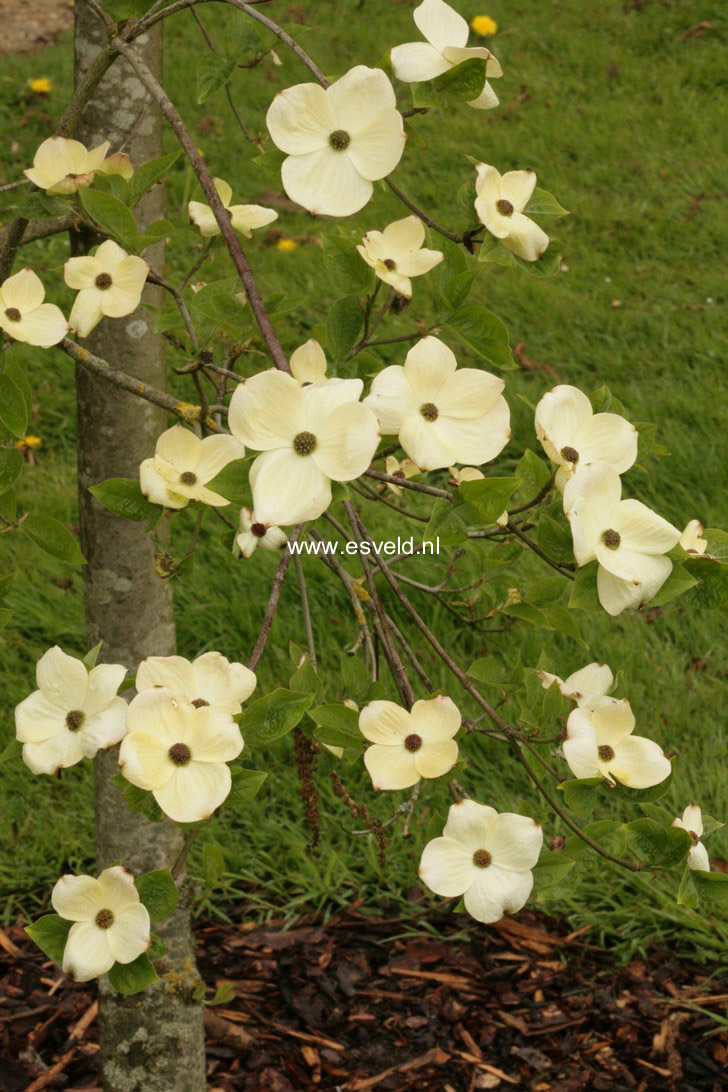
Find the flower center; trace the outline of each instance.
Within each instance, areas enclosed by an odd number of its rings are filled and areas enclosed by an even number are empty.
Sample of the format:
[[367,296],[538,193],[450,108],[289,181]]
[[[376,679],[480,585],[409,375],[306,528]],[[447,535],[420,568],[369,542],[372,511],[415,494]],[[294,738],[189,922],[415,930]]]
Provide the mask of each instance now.
[[602,540],[604,544],[608,549],[615,550],[621,545],[621,537],[619,533],[612,529],[606,529],[602,535]]
[[114,914],[109,908],[103,908],[97,914],[95,920],[95,924],[101,929],[105,930],[111,927],[114,921]]
[[21,319],[21,312],[16,308],[11,307],[5,310],[5,314],[8,320],[12,322],[19,322]]
[[351,139],[349,133],[343,130],[335,130],[330,134],[329,139],[330,146],[337,151],[343,151],[349,146]]
[[421,406],[420,411],[421,415],[428,421],[433,422],[439,417],[439,409],[432,403],[426,403]]
[[420,736],[416,734],[409,734],[404,741],[405,748],[409,751],[413,753],[419,750],[422,745],[422,740]]
[[396,270],[396,264],[394,260],[390,258],[388,258],[383,261],[383,263],[387,270],[392,271]]
[[577,464],[579,460],[579,453],[572,447],[566,446],[561,449],[561,456],[565,461],[573,464]]
[[210,703],[204,698],[198,698],[194,700],[193,699],[192,703],[195,708],[200,708],[209,706]]
[[197,481],[197,477],[195,473],[190,471],[188,471],[181,474],[180,479],[181,483],[187,486],[191,486],[195,485]]
[[405,480],[405,472],[402,470],[396,470],[391,476],[401,480]]
[[180,767],[185,766],[189,763],[192,757],[189,747],[183,743],[177,743],[169,748],[168,754],[170,758],[175,765]]
[[251,531],[256,537],[261,538],[265,537],[267,530],[267,526],[261,523],[255,523],[250,527]]
[[472,860],[475,866],[482,869],[490,866],[492,862],[492,856],[486,849],[479,849],[474,852]]
[[96,287],[101,290],[108,290],[112,285],[112,277],[107,273],[100,273],[95,280]]
[[505,216],[513,216],[514,208],[511,202],[505,199],[499,199],[496,203],[496,207],[499,213]]
[[599,759],[603,762],[609,762],[613,760],[615,756],[615,753],[612,747],[607,745],[603,745],[598,748],[598,753]]
[[66,727],[71,731],[76,732],[81,728],[86,718],[84,712],[80,710],[72,710],[67,713],[65,720]]
[[311,432],[303,431],[295,436],[293,442],[293,447],[297,454],[303,456],[311,454],[315,450],[317,443],[316,438]]
[[692,840],[694,845],[696,845],[699,843],[699,839],[697,833],[694,831],[690,830],[688,832]]

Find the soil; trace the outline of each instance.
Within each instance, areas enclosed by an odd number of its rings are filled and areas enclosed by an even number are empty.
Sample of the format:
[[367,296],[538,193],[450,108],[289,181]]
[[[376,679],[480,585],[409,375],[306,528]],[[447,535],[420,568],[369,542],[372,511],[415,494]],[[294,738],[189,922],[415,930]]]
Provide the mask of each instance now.
[[[231,983],[231,998],[206,1009],[209,1092],[297,1092],[303,1090],[456,1092],[517,1088],[546,1092],[580,1092],[584,1090],[722,1090],[728,1070],[728,1038],[725,1019],[728,983],[667,951],[616,968],[608,952],[590,944],[588,929],[569,934],[560,922],[529,912],[486,928],[454,913],[431,919],[439,935],[427,931],[426,918],[371,918],[351,908],[327,922],[305,919],[287,930],[280,922],[238,927],[208,920],[198,923],[199,963],[211,996],[220,985]],[[37,1092],[41,1089],[99,1090],[97,1012],[94,984],[72,984],[32,945],[18,924],[0,935],[0,1092]]]
[[0,40],[0,55],[6,54],[35,52],[56,41],[60,35],[71,28],[73,24],[73,0],[0,0],[0,25],[2,29]]

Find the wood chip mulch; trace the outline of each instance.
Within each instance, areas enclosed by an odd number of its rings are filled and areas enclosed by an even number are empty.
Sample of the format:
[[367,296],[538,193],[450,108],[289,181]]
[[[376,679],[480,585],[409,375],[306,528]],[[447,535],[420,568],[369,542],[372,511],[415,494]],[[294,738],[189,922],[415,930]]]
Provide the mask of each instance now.
[[[517,1088],[546,1092],[579,1092],[583,1090],[724,1090],[728,1085],[727,980],[665,952],[617,968],[608,952],[589,944],[588,929],[569,934],[561,922],[528,911],[486,929],[457,914],[438,918],[436,936],[423,917],[371,919],[352,907],[325,925],[309,919],[287,930],[279,923],[233,926],[207,921],[197,925],[201,970],[210,988],[232,982],[235,999],[206,1009],[209,1092],[297,1092],[303,1090],[455,1092]],[[32,946],[19,925],[0,933],[0,1092],[38,1092],[42,1089],[99,1089],[95,990],[92,985],[72,985]]]

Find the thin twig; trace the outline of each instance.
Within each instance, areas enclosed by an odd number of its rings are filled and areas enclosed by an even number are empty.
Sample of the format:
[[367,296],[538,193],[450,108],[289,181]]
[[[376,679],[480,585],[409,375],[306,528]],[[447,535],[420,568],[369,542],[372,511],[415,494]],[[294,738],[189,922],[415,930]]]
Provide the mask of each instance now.
[[281,591],[292,556],[290,545],[298,540],[303,526],[299,524],[292,531],[280,562],[275,573],[263,623],[248,663],[249,670],[254,671],[262,657],[272,626],[273,621],[280,597]]
[[317,668],[317,661],[311,615],[305,577],[300,556],[296,552],[294,560],[299,588],[309,659],[314,670]]

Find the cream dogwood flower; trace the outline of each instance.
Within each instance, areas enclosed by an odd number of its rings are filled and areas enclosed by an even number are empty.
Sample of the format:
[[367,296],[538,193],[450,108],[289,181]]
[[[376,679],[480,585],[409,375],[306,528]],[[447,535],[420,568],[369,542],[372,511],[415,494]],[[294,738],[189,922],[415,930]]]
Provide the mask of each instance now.
[[710,871],[710,863],[707,851],[700,839],[703,833],[702,811],[698,804],[691,802],[685,809],[681,818],[676,818],[671,826],[687,830],[691,837],[693,844],[688,853],[687,863],[690,869],[701,871]]
[[108,972],[115,963],[128,964],[145,952],[152,945],[149,910],[141,903],[132,872],[119,865],[105,869],[97,878],[85,875],[62,875],[55,885],[51,897],[53,908],[60,917],[74,922],[69,931],[63,955],[63,970],[72,981],[84,982]]
[[61,341],[68,331],[68,323],[57,305],[44,303],[44,288],[38,276],[29,268],[25,268],[7,279],[0,286],[0,329],[15,340],[39,347],[50,347]]
[[224,434],[210,435],[201,440],[193,432],[175,424],[158,438],[154,457],[144,460],[140,466],[140,484],[142,493],[151,502],[175,509],[184,508],[191,500],[217,507],[228,505],[228,500],[205,486],[230,462],[242,458],[245,453],[244,447],[234,437]]
[[577,565],[582,566],[596,559],[599,563],[597,585],[600,602],[609,615],[616,616],[626,608],[644,605],[654,597],[670,575],[672,562],[665,554],[677,544],[681,532],[636,499],[621,500],[621,480],[616,470],[604,464],[597,463],[579,470],[567,483],[564,493],[564,512],[570,523]]
[[444,897],[464,896],[465,909],[474,919],[484,923],[495,923],[507,912],[514,913],[522,908],[530,896],[533,884],[532,868],[536,865],[542,848],[543,834],[541,827],[534,819],[512,813],[497,813],[495,809],[467,798],[451,805],[442,836],[427,843],[420,862],[419,876],[430,890]]
[[286,195],[312,213],[335,216],[347,216],[362,210],[373,194],[373,182],[391,173],[398,164],[404,149],[405,137],[402,118],[396,107],[396,98],[391,84],[384,71],[359,65],[355,67],[326,89],[312,83],[297,84],[277,94],[267,113],[266,122],[273,141],[287,156],[282,165],[281,176]]
[[385,368],[374,378],[369,396],[364,401],[376,414],[383,434],[397,434],[401,445],[417,466],[424,470],[435,470],[456,463],[485,463],[497,456],[511,437],[509,408],[501,393],[505,385],[503,380],[478,369],[458,368],[454,353],[437,337],[430,335],[417,342],[407,355],[404,366],[392,365]]
[[182,695],[166,688],[153,687],[137,695],[128,707],[128,732],[120,747],[119,763],[123,776],[133,784],[152,793],[162,812],[178,823],[190,823],[208,819],[227,797],[231,788],[231,773],[227,764],[242,752],[243,742],[240,730],[229,714],[211,706],[197,707]]
[[242,704],[253,692],[257,684],[256,675],[243,664],[230,661],[218,651],[211,651],[201,655],[191,662],[180,656],[149,657],[140,663],[136,677],[136,688],[139,693],[155,687],[164,687],[182,695],[197,708],[210,707],[216,712],[222,712],[234,716],[242,712]]
[[249,476],[256,518],[262,523],[289,525],[318,518],[332,501],[331,482],[353,480],[366,470],[376,449],[379,437],[376,419],[370,408],[358,401],[363,385],[360,379],[334,380],[302,386],[294,377],[273,369],[256,375],[237,386],[229,406],[229,424],[234,436],[261,453],[254,461]]
[[120,175],[127,180],[133,175],[133,169],[128,156],[123,153],[116,153],[108,158],[106,154],[111,143],[107,141],[89,151],[80,141],[54,136],[43,141],[35,153],[33,166],[23,172],[33,184],[51,194],[70,194],[91,184],[96,173]]
[[636,720],[627,699],[603,698],[594,708],[582,707],[574,709],[568,717],[562,754],[576,779],[602,777],[613,783],[618,782],[630,788],[643,789],[662,783],[671,771],[671,764],[657,743],[647,738],[633,735]]
[[556,681],[562,694],[566,697],[576,702],[579,707],[595,708],[609,692],[614,683],[614,677],[611,670],[607,665],[594,662],[568,676],[566,680],[562,680],[559,676],[540,670],[535,673],[541,679],[543,687],[547,689]]
[[127,704],[116,694],[126,674],[126,667],[118,664],[99,664],[89,671],[84,663],[54,646],[43,655],[36,666],[37,689],[17,705],[15,711],[16,737],[23,744],[22,758],[33,773],[54,775],[60,769],[75,765],[84,757],[93,758],[99,749],[107,749],[118,743],[125,735]]
[[293,377],[303,386],[324,381],[326,379],[327,363],[323,348],[316,339],[311,338],[298,348],[291,354],[289,363]]
[[449,697],[439,696],[433,699],[416,701],[409,712],[391,701],[377,700],[369,703],[360,713],[359,728],[363,736],[373,744],[364,752],[364,760],[375,790],[395,790],[411,787],[422,778],[435,778],[444,775],[457,763],[459,747],[453,738],[461,725],[461,713]]
[[[467,47],[469,31],[467,21],[442,0],[424,0],[413,12],[414,23],[428,41],[408,43],[394,47],[391,51],[391,59],[394,75],[404,82],[420,82],[432,80],[457,65],[472,59],[482,59],[486,66],[486,75],[492,79],[502,76],[501,65],[486,47]],[[477,109],[489,109],[497,106],[499,100],[486,80],[481,95],[467,103]]]
[[[213,178],[214,185],[222,204],[228,212],[233,228],[245,237],[250,238],[253,230],[265,226],[278,218],[278,213],[274,210],[256,204],[246,205],[232,205],[232,189],[226,181],[218,178]],[[204,239],[220,234],[220,228],[209,205],[196,201],[189,201],[188,208],[189,220],[199,231]]]
[[428,272],[444,259],[444,253],[424,248],[425,228],[419,217],[413,215],[389,224],[383,231],[369,231],[363,236],[362,244],[356,248],[363,260],[373,269],[380,280],[389,285],[401,296],[410,299],[412,295],[411,278]]
[[[385,472],[389,475],[404,480],[408,480],[420,474],[420,469],[411,459],[405,459],[400,462],[395,456],[387,456],[385,460]],[[390,482],[385,482],[386,488],[396,496],[402,495],[402,487]]]
[[242,555],[247,558],[251,557],[258,546],[266,550],[276,552],[281,550],[285,545],[288,539],[287,533],[279,527],[268,523],[262,523],[257,520],[252,509],[242,508],[240,512],[240,532],[236,537],[236,543]]
[[536,184],[536,174],[531,170],[510,171],[502,176],[494,166],[478,163],[477,168],[475,209],[480,221],[493,236],[498,239],[512,253],[526,261],[536,261],[543,255],[549,244],[549,237],[535,222],[522,213],[530,199]]
[[638,433],[634,426],[623,417],[612,413],[594,413],[589,398],[574,386],[558,385],[544,395],[536,406],[535,417],[536,434],[550,460],[558,466],[556,485],[563,492],[566,483],[577,470],[598,462],[610,466],[619,474],[623,474],[633,466],[638,453]]
[[69,258],[64,265],[64,280],[69,287],[78,291],[69,319],[70,328],[80,337],[85,339],[104,317],[119,318],[132,314],[140,304],[141,295],[149,270],[148,263],[141,257],[130,255],[112,240],[106,240],[97,249],[95,254]]
[[704,536],[704,525],[697,519],[690,520],[681,535],[679,541],[679,545],[688,552],[694,554],[701,555],[706,553],[708,544],[707,540]]

